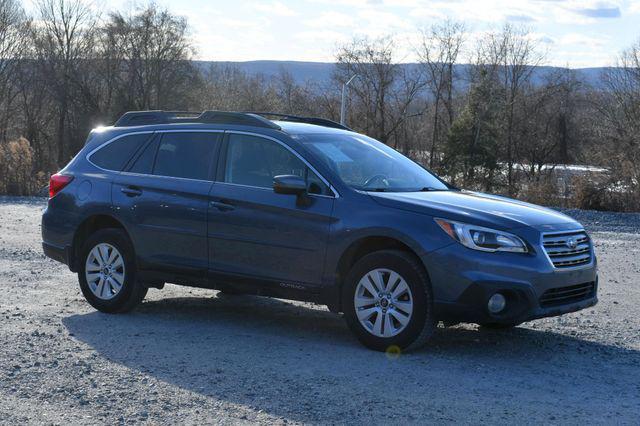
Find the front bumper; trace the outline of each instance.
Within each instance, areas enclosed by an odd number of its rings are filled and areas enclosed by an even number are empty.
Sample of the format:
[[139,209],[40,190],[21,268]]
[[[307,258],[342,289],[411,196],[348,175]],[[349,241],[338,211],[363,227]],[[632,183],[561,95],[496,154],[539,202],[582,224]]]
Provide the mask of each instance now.
[[[509,285],[505,282],[473,282],[458,300],[451,302],[435,300],[435,316],[440,320],[450,322],[495,323],[513,324],[546,317],[551,317],[581,310],[596,305],[598,301],[597,294],[598,283],[597,278],[593,283],[593,291],[577,300],[551,306],[542,306],[535,290],[530,286]],[[497,292],[507,296],[507,308],[499,314],[491,314],[486,307],[490,297]]]
[[[560,315],[584,309],[596,304],[598,286],[597,261],[594,252],[590,264],[576,268],[556,269],[540,249],[528,254],[506,253],[486,253],[468,249],[456,243],[430,253],[422,258],[429,273],[433,290],[436,319],[449,322],[494,323],[517,323],[540,318]],[[491,314],[486,306],[490,297],[496,293],[502,293],[507,300],[507,308],[498,314]],[[549,295],[557,295],[556,299],[549,302]]]

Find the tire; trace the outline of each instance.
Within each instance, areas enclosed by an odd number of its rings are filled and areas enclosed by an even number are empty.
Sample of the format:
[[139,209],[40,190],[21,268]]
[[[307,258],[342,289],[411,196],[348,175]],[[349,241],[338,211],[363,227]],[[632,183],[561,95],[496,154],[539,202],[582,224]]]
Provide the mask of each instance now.
[[[140,303],[146,295],[148,288],[136,280],[136,267],[133,247],[126,233],[122,230],[113,228],[100,230],[91,235],[85,242],[80,252],[78,275],[81,290],[88,303],[96,309],[105,313],[121,313],[130,311]],[[110,265],[108,279],[104,280],[105,275],[101,267]],[[108,262],[102,262],[102,257],[115,258],[112,264]],[[99,251],[106,247],[106,251]],[[89,275],[85,272],[89,269]],[[99,285],[102,280],[102,287]],[[119,253],[119,258],[115,257]]]
[[[342,305],[345,318],[350,329],[364,346],[374,350],[394,352],[398,350],[407,350],[416,349],[425,344],[435,331],[437,323],[434,318],[432,289],[428,275],[419,260],[409,253],[396,250],[384,250],[371,253],[358,260],[347,275],[342,291]],[[376,289],[374,281],[368,278],[375,276],[375,271],[385,284],[387,293],[381,298],[369,291],[366,282],[375,286],[371,289]],[[410,316],[403,311],[407,309],[409,301],[412,306]],[[403,280],[409,291],[401,293]],[[398,319],[402,318],[409,320],[403,325]],[[377,303],[371,306],[371,296]],[[370,312],[373,312],[372,316],[363,320]],[[358,296],[358,309],[355,301]],[[395,287],[390,281],[396,282]],[[383,299],[387,299],[386,306]],[[377,316],[381,316],[380,323]],[[393,297],[387,297],[390,293]]]
[[514,328],[522,324],[523,323],[479,323],[481,324],[477,324],[482,328],[485,328],[491,330],[506,330]]

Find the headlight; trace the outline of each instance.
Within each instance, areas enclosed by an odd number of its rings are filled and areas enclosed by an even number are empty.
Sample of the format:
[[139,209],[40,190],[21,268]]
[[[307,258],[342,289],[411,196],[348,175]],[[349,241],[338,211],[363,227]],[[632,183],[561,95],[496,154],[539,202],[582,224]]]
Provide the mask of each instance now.
[[465,246],[472,249],[490,252],[503,251],[508,252],[527,253],[527,247],[523,240],[516,236],[506,232],[448,220],[436,218],[435,221],[448,235]]

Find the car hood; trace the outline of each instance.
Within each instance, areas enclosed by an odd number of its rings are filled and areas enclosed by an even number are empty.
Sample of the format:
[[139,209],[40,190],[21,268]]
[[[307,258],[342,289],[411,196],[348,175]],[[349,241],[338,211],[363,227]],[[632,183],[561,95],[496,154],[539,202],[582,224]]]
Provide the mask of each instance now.
[[572,229],[581,228],[580,224],[571,218],[554,210],[504,197],[475,192],[450,191],[368,193],[375,201],[385,206],[407,210],[438,217],[502,229],[513,229],[526,226],[542,229]]

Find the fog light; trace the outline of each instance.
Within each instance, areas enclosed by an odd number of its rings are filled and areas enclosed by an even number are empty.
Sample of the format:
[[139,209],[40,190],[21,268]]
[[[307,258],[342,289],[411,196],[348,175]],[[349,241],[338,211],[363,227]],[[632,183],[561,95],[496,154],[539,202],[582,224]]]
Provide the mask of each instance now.
[[506,304],[506,300],[504,296],[500,293],[496,293],[489,299],[487,307],[490,312],[494,314],[498,313],[504,310]]

